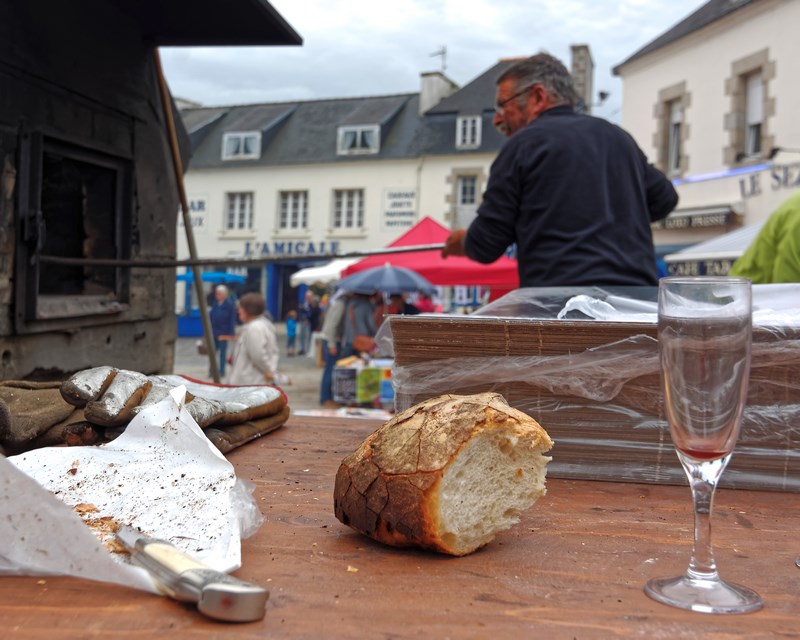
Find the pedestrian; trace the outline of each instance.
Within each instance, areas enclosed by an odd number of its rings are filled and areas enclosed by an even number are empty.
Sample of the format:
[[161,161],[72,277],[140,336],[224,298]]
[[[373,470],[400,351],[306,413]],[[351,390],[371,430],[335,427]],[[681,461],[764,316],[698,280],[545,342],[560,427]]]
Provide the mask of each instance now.
[[311,328],[314,293],[308,288],[304,294],[304,298],[298,310],[299,336],[298,355],[303,355],[308,351],[312,331]]
[[224,377],[227,357],[227,343],[234,338],[237,312],[236,306],[230,297],[229,289],[225,285],[221,284],[214,289],[214,299],[209,311],[210,321],[215,348],[219,359],[219,375]]
[[735,261],[729,273],[730,275],[750,278],[754,284],[785,283],[800,282],[800,190],[782,203],[770,216],[743,255]]
[[286,321],[287,341],[287,356],[294,356],[295,354],[297,331],[297,312],[293,309],[288,312]]
[[416,306],[409,302],[403,294],[392,294],[388,296],[388,304],[382,300],[380,304],[375,307],[374,313],[375,327],[379,329],[388,315],[416,315],[420,313],[420,309]]
[[433,313],[435,309],[435,306],[429,294],[421,293],[417,302],[416,306],[420,313]]
[[322,334],[322,351],[324,358],[324,367],[320,385],[320,405],[327,407],[338,407],[339,403],[334,400],[332,387],[335,364],[342,354],[342,344],[345,321],[345,313],[348,301],[348,297],[342,292],[338,292],[329,300],[321,330]]
[[676,205],[679,198],[670,181],[650,163],[629,134],[609,121],[575,112],[576,94],[569,72],[559,60],[543,52],[509,67],[497,80],[494,125],[509,138],[493,163],[483,200],[469,228],[455,230],[447,240],[441,256],[465,256],[482,263],[491,263],[504,254],[516,242],[520,286],[657,285],[657,270],[650,223],[665,218]]
[[247,293],[240,298],[238,305],[238,316],[243,326],[234,351],[229,381],[233,385],[244,385],[273,384],[278,376],[279,352],[275,328],[272,322],[264,316],[265,304],[264,297],[258,293]]
[[320,302],[318,296],[313,296],[311,302],[311,307],[309,315],[309,344],[305,350],[308,354],[311,348],[314,334],[319,332],[321,330],[322,318],[322,310],[320,306]]
[[358,347],[359,342],[367,338],[374,338],[377,331],[374,316],[374,308],[369,294],[355,293],[349,298],[345,314],[342,353],[343,357],[347,357],[361,351]]

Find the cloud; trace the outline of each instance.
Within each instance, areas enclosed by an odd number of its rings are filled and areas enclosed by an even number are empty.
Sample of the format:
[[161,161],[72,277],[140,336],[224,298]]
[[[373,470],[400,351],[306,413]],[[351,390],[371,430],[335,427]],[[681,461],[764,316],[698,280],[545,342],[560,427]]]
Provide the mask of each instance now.
[[621,81],[611,75],[612,68],[703,4],[698,0],[621,0],[613,4],[589,0],[326,0],[272,0],[272,5],[305,40],[301,47],[164,48],[161,54],[167,79],[174,95],[210,105],[237,104],[418,92],[421,72],[441,69],[442,58],[430,55],[445,45],[447,75],[463,86],[502,58],[529,55],[544,49],[569,64],[571,44],[589,44],[595,64],[595,89],[611,92],[611,97],[596,113],[617,120],[621,106]]

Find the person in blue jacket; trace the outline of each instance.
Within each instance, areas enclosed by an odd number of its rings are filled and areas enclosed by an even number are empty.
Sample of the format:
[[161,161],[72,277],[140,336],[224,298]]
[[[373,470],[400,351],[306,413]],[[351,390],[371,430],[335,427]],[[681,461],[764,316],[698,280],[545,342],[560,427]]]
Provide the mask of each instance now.
[[230,292],[226,286],[219,284],[214,291],[214,300],[210,308],[210,320],[215,347],[219,358],[219,375],[224,377],[228,342],[234,335],[237,316],[236,306],[230,297]]

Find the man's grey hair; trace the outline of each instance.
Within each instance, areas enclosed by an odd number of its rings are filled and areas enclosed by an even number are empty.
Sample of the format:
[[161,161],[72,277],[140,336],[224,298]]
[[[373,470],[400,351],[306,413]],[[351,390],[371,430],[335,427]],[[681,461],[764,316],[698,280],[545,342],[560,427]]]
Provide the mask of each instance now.
[[218,291],[223,293],[227,295],[229,291],[228,287],[223,284],[218,284],[215,289],[215,291]]
[[[539,53],[513,65],[499,76],[497,84],[509,79],[515,82],[518,91],[539,84],[544,87],[556,103],[575,107],[578,101],[572,78],[568,70],[560,60],[546,53]],[[525,96],[520,96],[521,101]]]

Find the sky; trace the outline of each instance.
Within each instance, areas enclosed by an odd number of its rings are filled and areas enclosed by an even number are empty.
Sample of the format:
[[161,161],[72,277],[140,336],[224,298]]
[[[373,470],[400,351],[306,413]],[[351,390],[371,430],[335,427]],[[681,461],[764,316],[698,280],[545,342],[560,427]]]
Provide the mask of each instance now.
[[[544,51],[561,59],[569,69],[571,44],[588,44],[595,63],[594,92],[604,91],[610,95],[602,104],[594,104],[593,113],[613,121],[621,122],[622,82],[611,69],[704,4],[705,0],[454,0],[271,0],[271,4],[303,38],[302,46],[253,47],[161,48],[160,53],[165,76],[174,96],[211,106],[412,93],[420,91],[420,73],[440,70],[462,87],[504,58],[524,56]],[[431,55],[445,47],[446,57]]]

